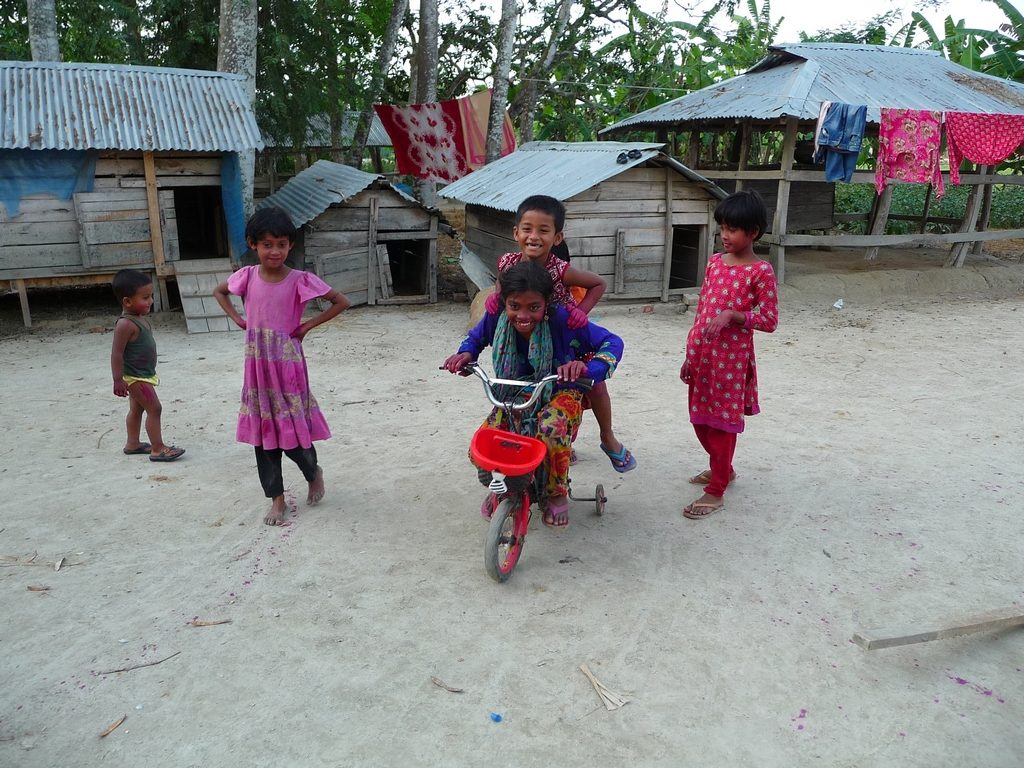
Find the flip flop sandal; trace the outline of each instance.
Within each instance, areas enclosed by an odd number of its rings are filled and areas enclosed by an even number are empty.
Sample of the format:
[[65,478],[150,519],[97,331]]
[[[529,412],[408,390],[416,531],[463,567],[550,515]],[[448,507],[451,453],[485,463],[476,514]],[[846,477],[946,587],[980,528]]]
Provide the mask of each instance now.
[[683,516],[689,519],[697,520],[705,518],[722,509],[724,504],[713,505],[715,504],[693,502],[685,507],[682,512]]
[[151,453],[151,443],[141,443],[139,447],[134,449],[130,450],[126,448],[122,450],[125,455],[138,455],[147,454]]
[[[545,499],[543,507],[542,521],[546,527],[563,529],[568,526],[568,511],[569,505],[567,500],[560,504],[556,505]],[[555,522],[560,519],[565,522]]]
[[172,462],[177,460],[185,453],[185,449],[174,446],[168,446],[159,454],[150,456],[150,461],[155,462]]
[[616,452],[611,451],[602,444],[601,449],[609,458],[616,472],[623,473],[633,470],[637,465],[636,459],[624,445],[621,447],[620,451]]
[[[693,484],[706,485],[711,482],[711,471],[710,470],[705,470],[688,479],[688,482]],[[729,482],[736,480],[737,476],[736,472],[731,472]]]

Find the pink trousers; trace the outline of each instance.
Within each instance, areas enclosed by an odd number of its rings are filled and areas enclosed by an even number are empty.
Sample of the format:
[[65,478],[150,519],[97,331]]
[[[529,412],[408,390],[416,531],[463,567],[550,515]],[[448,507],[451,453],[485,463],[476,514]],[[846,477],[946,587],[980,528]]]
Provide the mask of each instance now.
[[713,428],[707,425],[693,424],[694,430],[699,441],[709,455],[710,461],[711,481],[704,489],[705,493],[718,497],[723,496],[728,485],[732,472],[732,462],[736,445],[737,434]]

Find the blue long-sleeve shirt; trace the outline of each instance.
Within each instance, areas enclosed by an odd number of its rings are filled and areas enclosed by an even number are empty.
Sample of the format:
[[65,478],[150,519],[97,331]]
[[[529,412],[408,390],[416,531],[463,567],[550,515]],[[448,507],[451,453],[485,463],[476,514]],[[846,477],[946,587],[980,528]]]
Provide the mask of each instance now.
[[[549,327],[551,332],[553,353],[552,372],[560,365],[592,355],[587,363],[587,376],[597,382],[603,381],[611,376],[622,355],[624,347],[621,337],[602,327],[590,322],[580,329],[570,329],[567,324],[568,312],[562,307],[549,306]],[[487,313],[470,332],[459,348],[458,353],[469,352],[476,359],[483,350],[492,344],[499,315]],[[517,343],[520,353],[520,368],[515,375],[522,380],[533,380],[537,377],[527,358],[528,341],[517,334]],[[578,388],[570,383],[556,382],[553,389]]]

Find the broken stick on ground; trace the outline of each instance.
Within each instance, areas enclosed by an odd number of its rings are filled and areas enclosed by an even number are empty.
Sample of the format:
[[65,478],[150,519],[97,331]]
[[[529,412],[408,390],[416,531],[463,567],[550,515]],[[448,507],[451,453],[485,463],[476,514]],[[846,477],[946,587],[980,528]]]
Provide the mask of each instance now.
[[589,680],[601,699],[607,710],[614,710],[619,708],[628,703],[630,699],[623,695],[610,690],[593,675],[585,663],[580,665],[580,669]]
[[1024,609],[1018,606],[992,611],[953,621],[946,622],[939,626],[925,629],[909,627],[866,630],[853,635],[852,641],[866,650],[872,650],[944,639],[982,632],[1015,627],[1024,625]]

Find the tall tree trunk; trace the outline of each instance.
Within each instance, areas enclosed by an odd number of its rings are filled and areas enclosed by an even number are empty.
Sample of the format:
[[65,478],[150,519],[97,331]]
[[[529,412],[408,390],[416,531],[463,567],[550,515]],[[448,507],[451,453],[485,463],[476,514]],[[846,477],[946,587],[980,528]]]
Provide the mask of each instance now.
[[48,62],[57,62],[61,61],[58,41],[55,6],[55,0],[28,0],[28,15],[30,46],[33,61]]
[[366,96],[366,105],[359,119],[351,146],[349,150],[348,164],[357,168],[361,166],[373,113],[373,104],[379,101],[387,71],[393,59],[401,26],[408,9],[408,0],[394,0],[391,15],[377,57],[377,63],[372,76]]
[[538,80],[547,76],[553,67],[555,57],[558,51],[558,44],[565,32],[574,0],[561,0],[557,9],[555,24],[552,28],[550,37],[543,56],[532,70],[522,89],[518,93],[512,108],[512,112],[519,115],[520,138],[523,144],[533,140],[533,127],[538,95]]
[[438,7],[438,0],[421,0],[419,24],[419,45],[417,51],[418,66],[415,103],[431,103],[437,100],[438,58],[438,36],[439,32]]
[[[438,0],[421,0],[420,5],[419,34],[419,44],[417,52],[417,103],[432,103],[437,101],[438,50]],[[430,207],[436,206],[436,181],[426,180],[419,185],[421,202]]]
[[494,69],[492,96],[486,145],[486,162],[491,163],[501,157],[504,117],[507,106],[512,53],[519,9],[517,0],[502,0],[502,9],[499,27],[498,51]]
[[[221,0],[220,12],[217,67],[218,71],[240,74],[245,77],[244,87],[250,106],[254,106],[255,94],[257,19],[257,0]],[[239,154],[242,183],[242,194],[244,215],[247,220],[254,210],[253,189],[255,162],[255,150],[247,150]]]

